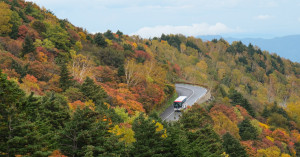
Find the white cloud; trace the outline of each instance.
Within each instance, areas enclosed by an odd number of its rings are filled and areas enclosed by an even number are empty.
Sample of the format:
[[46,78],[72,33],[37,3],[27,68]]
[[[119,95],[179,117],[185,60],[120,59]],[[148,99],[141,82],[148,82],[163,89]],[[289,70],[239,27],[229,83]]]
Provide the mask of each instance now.
[[300,21],[300,16],[298,19],[299,23]]
[[218,35],[223,34],[236,32],[240,32],[241,31],[239,28],[233,29],[226,26],[225,24],[221,23],[217,23],[214,25],[210,25],[206,23],[202,23],[200,24],[195,24],[188,26],[174,26],[168,25],[162,26],[148,27],[144,27],[140,29],[136,32],[131,34],[132,35],[138,35],[144,38],[155,37],[160,37],[162,33],[167,34],[181,34],[189,36],[208,35]]
[[262,20],[266,20],[271,18],[273,16],[267,15],[259,15],[253,18],[256,18],[254,19]]

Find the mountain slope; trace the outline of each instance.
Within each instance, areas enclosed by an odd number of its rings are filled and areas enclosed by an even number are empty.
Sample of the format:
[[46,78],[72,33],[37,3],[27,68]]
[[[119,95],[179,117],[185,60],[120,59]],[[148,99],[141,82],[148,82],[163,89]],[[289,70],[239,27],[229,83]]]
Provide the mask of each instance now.
[[[277,156],[294,156],[299,153],[300,139],[300,113],[299,108],[300,94],[300,64],[269,53],[251,45],[245,45],[240,42],[227,43],[224,39],[209,41],[178,35],[165,35],[150,40],[134,36],[124,35],[121,31],[92,34],[82,28],[75,27],[67,20],[58,19],[53,13],[32,3],[21,0],[1,0],[0,7],[1,30],[0,45],[0,121],[0,154],[8,156],[24,155],[31,156],[156,156],[223,156],[235,154],[228,141],[233,141],[239,152],[246,152],[251,156],[264,156],[271,152]],[[210,89],[215,100],[203,105],[194,105],[183,113],[179,121],[171,125],[162,121],[156,113],[175,95],[175,82],[185,82],[202,85]]]
[[[225,37],[224,39],[231,43],[234,41],[242,41],[246,46],[250,43],[254,45],[256,45],[262,49],[265,50],[269,51],[271,53],[275,53],[279,55],[280,56],[295,62],[300,62],[300,48],[299,43],[300,39],[300,35],[289,35],[291,36],[287,36],[272,38],[273,39],[253,38],[237,38]],[[198,37],[204,40],[211,40],[215,38],[220,40],[221,36],[200,36]]]

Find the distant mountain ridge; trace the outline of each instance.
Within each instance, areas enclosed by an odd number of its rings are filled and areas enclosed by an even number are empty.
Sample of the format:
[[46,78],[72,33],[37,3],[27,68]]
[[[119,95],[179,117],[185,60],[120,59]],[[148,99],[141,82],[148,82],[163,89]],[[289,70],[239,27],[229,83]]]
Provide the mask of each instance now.
[[[222,37],[230,43],[234,41],[242,41],[246,46],[250,43],[259,47],[263,50],[267,50],[271,53],[275,53],[282,57],[287,58],[285,59],[290,59],[291,61],[300,63],[300,35],[288,35],[290,36],[276,37],[271,39],[255,38],[242,38]],[[215,35],[211,35],[213,36],[199,36],[197,37],[206,40],[219,39],[223,36]]]

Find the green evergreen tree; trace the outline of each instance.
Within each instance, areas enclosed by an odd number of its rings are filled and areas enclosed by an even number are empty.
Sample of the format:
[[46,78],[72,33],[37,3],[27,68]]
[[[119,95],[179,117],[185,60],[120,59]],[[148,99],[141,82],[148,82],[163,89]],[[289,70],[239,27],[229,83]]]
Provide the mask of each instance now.
[[32,23],[32,27],[40,33],[42,33],[46,32],[47,28],[46,30],[46,27],[44,23],[40,21],[35,21]]
[[274,104],[270,110],[271,113],[276,113],[280,114],[284,117],[288,119],[290,118],[287,113],[282,107],[278,106],[277,102],[275,100]]
[[253,140],[257,139],[258,133],[258,132],[254,126],[252,126],[252,125],[249,118],[247,118],[244,120],[238,125],[239,129],[239,133],[242,139],[242,140],[246,141],[247,140]]
[[38,107],[38,109],[37,118],[35,122],[38,127],[39,138],[39,142],[41,146],[43,149],[36,153],[41,155],[42,156],[47,155],[48,152],[53,150],[58,149],[58,134],[65,125],[65,124],[70,118],[68,104],[64,97],[61,95],[53,93],[46,93],[46,95],[45,96],[41,98],[41,101]]
[[73,79],[73,78],[67,68],[67,66],[64,62],[61,66],[60,78],[59,82],[61,90],[62,88],[64,92],[65,91],[70,87],[72,86],[74,82]]
[[122,32],[119,30],[115,33],[119,35],[119,37],[120,39],[123,34],[123,32]]
[[70,117],[69,112],[68,103],[64,96],[54,93],[46,93],[46,96],[43,97],[40,105],[39,118],[50,125],[53,131],[54,130],[59,129],[63,127],[64,126],[64,122],[68,120]]
[[217,43],[218,41],[219,40],[215,38],[211,40],[213,43]]
[[128,44],[125,44],[123,45],[124,51],[129,50],[127,51],[132,51],[132,45]]
[[188,131],[186,132],[188,140],[189,140],[186,150],[187,150],[187,155],[185,156],[200,156],[207,157],[205,156],[215,157],[219,157],[224,151],[222,146],[222,142],[219,136],[213,129],[210,125],[208,125],[204,127],[195,131],[196,132],[190,131]]
[[124,65],[120,66],[119,65],[118,72],[118,77],[125,76],[125,72]]
[[105,37],[111,40],[114,40],[115,38],[112,32],[110,31],[112,30],[107,30],[104,34]]
[[269,117],[271,113],[270,110],[269,111],[265,105],[263,112],[262,111],[262,116],[265,118]]
[[72,87],[68,88],[64,93],[63,92],[64,96],[66,96],[69,101],[69,102],[73,102],[79,100],[83,102],[85,101],[84,95],[80,90],[80,89],[75,87]]
[[120,42],[123,35],[123,31],[122,33],[119,29],[116,33],[118,36],[117,41]]
[[155,124],[152,119],[148,118],[149,119],[145,119],[144,114],[140,114],[138,118],[135,119],[133,123],[132,128],[135,133],[134,138],[135,136],[136,142],[132,144],[134,146],[131,152],[132,156],[140,157],[157,156],[162,156],[165,152],[163,145],[164,140],[161,136],[163,135],[163,131],[159,132],[156,131],[157,126]]
[[83,109],[77,109],[73,115],[70,121],[66,122],[65,126],[59,134],[59,147],[64,154],[70,156],[76,157],[85,156],[120,156],[122,153],[122,144],[118,142],[118,139],[108,132],[109,126],[107,121],[103,121],[103,115],[100,115],[101,111],[93,111],[87,107]]
[[19,10],[18,12],[20,17],[22,18],[25,23],[29,23],[30,22],[26,15],[25,14],[23,10]]
[[[201,51],[201,50],[195,43],[191,41],[187,41],[186,46],[189,47],[196,49],[198,52],[199,54]],[[179,44],[180,46],[180,43]]]
[[1,73],[0,69],[0,106],[1,110],[0,123],[0,153],[9,156],[21,155],[36,156],[48,156],[51,151],[43,151],[42,136],[39,132],[39,125],[35,121],[37,115],[39,103],[39,99],[34,97],[32,94],[26,98],[24,93],[18,86],[15,82],[7,80],[5,75]]
[[13,0],[12,2],[12,6],[19,7],[20,7],[20,5],[17,0]]
[[232,99],[232,103],[235,105],[239,105],[242,104],[244,99],[241,93],[240,93],[236,90],[234,88],[230,88],[229,93],[229,98]]
[[234,138],[231,134],[227,132],[224,136],[223,134],[223,148],[225,149],[226,153],[230,155],[230,157],[248,157],[248,156],[244,148],[237,139]]
[[27,75],[29,70],[28,69],[29,64],[27,64],[24,66],[20,65],[19,63],[14,60],[12,60],[11,68],[14,69],[15,69],[15,70],[19,75],[20,73],[19,81]]
[[91,100],[97,105],[101,105],[105,102],[107,98],[107,94],[106,93],[101,86],[95,84],[93,80],[91,78],[87,77],[81,87],[81,91],[85,96],[86,98]]
[[[18,35],[18,31],[19,27],[21,24],[21,19],[16,11],[13,11],[11,17],[10,23],[12,24],[12,30],[9,34],[9,36],[13,39],[17,39]],[[18,4],[17,2],[13,1],[13,2]]]
[[87,35],[86,39],[90,41],[91,43],[95,44],[95,42],[93,38],[89,35]]
[[106,49],[101,49],[99,53],[96,54],[96,55],[99,59],[104,65],[113,66],[117,68],[121,66],[124,66],[125,57],[124,55],[124,51],[117,50],[109,48],[104,48]]
[[45,156],[49,155],[49,152],[43,152],[44,155],[42,155],[41,150],[42,150],[42,146],[40,142],[41,136],[38,131],[36,123],[32,122],[28,120],[27,119],[26,113],[19,113],[14,117],[15,121],[11,123],[11,127],[10,125],[11,131],[10,138],[7,142],[10,148],[8,152],[10,156],[21,155],[36,156],[35,155],[39,154],[39,156]]
[[8,156],[14,156],[14,152],[11,140],[13,139],[14,135],[13,128],[15,128],[17,122],[20,120],[18,115],[19,111],[17,107],[21,103],[23,98],[24,98],[25,94],[18,86],[14,81],[7,80],[7,76],[6,75],[2,73],[1,68],[0,70],[0,109],[1,107],[0,114],[0,153],[6,154]]
[[28,35],[27,34],[24,40],[23,47],[21,55],[21,57],[23,57],[27,54],[31,52],[34,52],[35,51],[35,47],[34,47],[32,38]]
[[230,45],[226,50],[226,52],[233,53],[231,54],[236,54],[236,51],[233,45]]
[[101,33],[97,33],[95,36],[94,40],[97,45],[101,47],[107,47],[107,41],[106,43],[105,39]]
[[184,131],[188,140],[184,153],[187,154],[184,156],[220,156],[224,151],[223,152],[222,142],[219,136],[215,132],[211,126],[213,122],[211,118],[205,110],[201,106],[197,105],[193,105],[191,109],[186,112],[184,112],[181,119],[180,118],[180,123],[182,124]]
[[188,112],[184,112],[181,118],[180,117],[180,122],[186,130],[187,129],[193,129],[200,128],[204,127],[213,123],[213,121],[206,110],[199,105],[193,105],[191,110],[188,110]]
[[253,108],[249,102],[248,101],[248,100],[243,97],[241,93],[240,93],[236,90],[232,88],[230,88],[229,93],[229,97],[232,101],[231,103],[234,105],[239,105],[245,108],[252,117],[255,117],[255,112]]
[[32,122],[33,122],[37,119],[38,115],[38,109],[41,102],[41,99],[39,97],[35,97],[33,92],[27,97],[26,98],[20,106],[20,110],[23,111],[26,115],[27,119]]
[[255,54],[255,50],[252,44],[250,42],[247,49],[249,49],[247,51],[250,56],[253,56]]
[[25,8],[25,12],[26,14],[30,14],[33,10],[33,3],[32,2],[28,2]]
[[181,124],[179,123],[175,123],[171,124],[168,124],[170,125],[166,127],[167,133],[167,137],[165,141],[164,142],[165,148],[166,150],[164,155],[167,157],[182,156],[187,156],[188,152],[188,147],[189,141],[186,135],[186,131],[183,129]]
[[34,152],[35,156],[49,156],[53,150],[59,149],[58,146],[58,133],[61,129],[61,127],[58,129],[54,129],[52,125],[50,125],[49,120],[44,118],[41,118],[41,116],[38,116],[37,120],[35,122],[35,129],[37,129],[36,134],[38,138],[39,150]]
[[[25,116],[23,116],[24,118],[20,121],[20,130],[15,130],[20,133],[25,132],[18,137],[24,138],[26,139],[27,143],[26,142],[24,148],[28,149],[23,151],[28,152],[24,154],[30,154],[33,156],[45,156],[45,157],[50,155],[52,150],[57,148],[55,146],[51,146],[54,144],[55,138],[55,134],[52,130],[51,132],[52,127],[51,126],[46,119],[40,117],[44,108],[42,106],[42,101],[41,97],[35,97],[33,91],[24,101],[20,106],[20,109]],[[29,138],[28,141],[26,138]],[[26,119],[27,121],[24,120]]]
[[86,149],[84,157],[93,157],[94,156],[93,153],[95,147],[90,145],[88,145]]
[[19,26],[15,25],[13,25],[12,28],[12,30],[9,34],[9,36],[13,39],[17,39],[18,37],[18,30]]
[[247,49],[247,47],[240,41],[238,41],[238,42],[234,44],[234,46],[237,52],[240,53],[241,53]]

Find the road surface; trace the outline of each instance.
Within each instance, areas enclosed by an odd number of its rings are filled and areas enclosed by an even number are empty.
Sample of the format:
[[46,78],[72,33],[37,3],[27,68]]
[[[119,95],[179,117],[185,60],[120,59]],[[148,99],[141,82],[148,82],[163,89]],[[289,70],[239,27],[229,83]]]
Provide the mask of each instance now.
[[[205,95],[207,91],[208,90],[202,87],[190,85],[184,84],[176,84],[175,86],[178,94],[178,96],[187,96],[187,100],[186,103],[188,106],[192,106],[195,102]],[[172,121],[176,121],[180,118],[181,114],[181,112],[174,112],[174,109],[173,104],[167,108],[160,116],[163,121],[168,121],[168,122]]]

